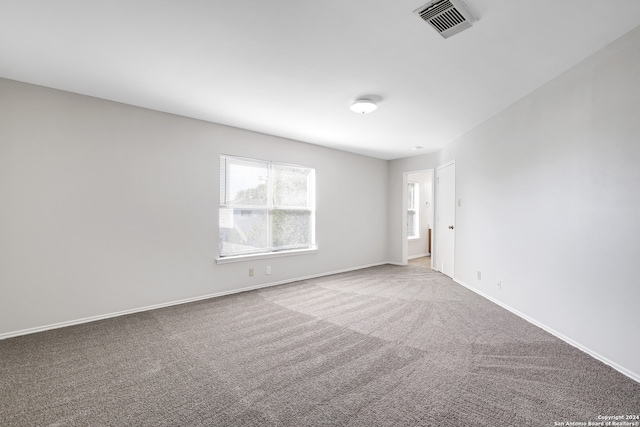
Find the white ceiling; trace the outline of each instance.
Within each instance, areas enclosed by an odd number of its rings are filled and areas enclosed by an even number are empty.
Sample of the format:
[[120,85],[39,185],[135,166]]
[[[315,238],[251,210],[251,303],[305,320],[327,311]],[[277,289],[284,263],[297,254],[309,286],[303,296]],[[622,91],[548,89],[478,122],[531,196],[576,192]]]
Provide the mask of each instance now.
[[[427,0],[231,0],[0,0],[0,76],[233,126],[386,159],[405,157],[437,150],[640,24],[640,0],[465,0],[478,19],[472,28],[445,40],[412,12]],[[347,108],[358,97],[376,94],[380,99],[377,112],[358,116]]]

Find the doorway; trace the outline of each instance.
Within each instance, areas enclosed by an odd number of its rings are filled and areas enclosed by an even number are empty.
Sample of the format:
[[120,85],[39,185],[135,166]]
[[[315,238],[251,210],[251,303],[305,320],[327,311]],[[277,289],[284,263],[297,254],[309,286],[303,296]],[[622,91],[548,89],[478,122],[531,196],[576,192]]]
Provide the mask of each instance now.
[[433,244],[433,228],[434,224],[433,215],[434,173],[432,169],[407,172],[403,173],[403,223],[402,264],[407,265],[409,260],[414,260],[412,264],[419,263],[423,265],[427,264],[432,267],[430,258]]

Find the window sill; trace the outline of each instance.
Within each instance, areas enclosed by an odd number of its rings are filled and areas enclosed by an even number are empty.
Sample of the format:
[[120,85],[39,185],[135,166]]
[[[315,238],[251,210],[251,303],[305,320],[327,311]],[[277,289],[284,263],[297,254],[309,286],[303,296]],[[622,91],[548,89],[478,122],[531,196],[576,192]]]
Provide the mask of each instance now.
[[408,240],[419,240],[420,238],[420,236],[411,236],[413,237],[408,237]]
[[304,249],[284,251],[267,253],[255,254],[233,256],[218,258],[215,260],[217,264],[223,264],[257,260],[262,259],[274,258],[281,257],[310,254],[319,252],[317,246],[309,249]]

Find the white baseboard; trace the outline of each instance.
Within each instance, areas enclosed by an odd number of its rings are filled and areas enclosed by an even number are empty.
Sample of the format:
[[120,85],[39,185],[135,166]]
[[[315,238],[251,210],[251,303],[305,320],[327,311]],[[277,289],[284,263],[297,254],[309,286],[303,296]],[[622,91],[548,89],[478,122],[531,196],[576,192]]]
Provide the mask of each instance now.
[[454,278],[455,282],[477,294],[498,305],[523,319],[553,335],[565,342],[573,346],[605,364],[609,366],[635,381],[640,383],[640,375],[625,368],[583,345],[549,327],[536,320],[501,302],[479,290],[474,288],[459,280]]
[[336,274],[389,264],[386,262],[372,264],[316,274],[273,282],[205,295],[189,298],[158,304],[131,309],[100,315],[67,321],[36,327],[10,332],[0,334],[0,340],[59,328],[102,320],[115,317],[153,310],[166,307],[194,302],[207,299],[274,286]]

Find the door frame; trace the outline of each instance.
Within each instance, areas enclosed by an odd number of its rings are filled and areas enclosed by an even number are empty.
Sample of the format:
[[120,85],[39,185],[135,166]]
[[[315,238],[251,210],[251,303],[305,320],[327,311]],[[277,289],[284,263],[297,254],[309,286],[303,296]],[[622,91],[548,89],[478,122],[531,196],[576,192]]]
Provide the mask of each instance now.
[[434,193],[435,185],[435,170],[431,168],[412,171],[403,172],[402,187],[402,234],[401,257],[401,265],[408,265],[408,253],[407,210],[408,196],[407,192],[408,178],[409,175],[419,173],[429,173],[431,176],[431,199],[429,200],[430,206],[431,217],[433,224],[432,229],[433,235],[432,235],[431,258],[431,268],[433,268],[434,259],[435,227]]
[[[439,209],[440,209],[439,202],[439,185],[435,185],[435,198],[434,225],[435,223],[434,232],[434,238],[432,244],[432,267],[434,270],[442,272],[441,270],[435,261],[437,258],[437,246],[439,238],[437,230],[439,225],[440,218]],[[457,230],[457,214],[456,183],[456,174],[454,173],[453,193],[454,207],[453,205],[454,229],[454,236],[452,244],[453,257],[451,261],[452,265],[452,274],[451,279],[455,278],[455,245]],[[454,159],[439,166],[436,169],[436,174],[434,183],[439,181],[441,170],[451,165],[455,166],[456,162]]]

